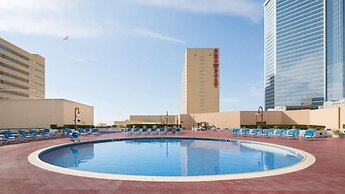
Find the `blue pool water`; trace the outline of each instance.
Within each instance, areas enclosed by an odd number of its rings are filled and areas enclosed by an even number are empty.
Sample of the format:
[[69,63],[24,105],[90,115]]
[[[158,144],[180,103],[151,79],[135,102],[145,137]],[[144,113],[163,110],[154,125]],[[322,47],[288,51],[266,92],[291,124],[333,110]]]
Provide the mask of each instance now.
[[203,139],[164,139],[158,138],[156,139],[135,139],[116,141],[87,143],[72,145],[51,149],[40,154],[40,159],[48,163],[61,167],[77,170],[104,173],[134,175],[163,176],[189,176],[230,174],[263,171],[280,168],[292,165],[301,161],[304,157],[294,152],[283,148],[250,142],[226,141]]

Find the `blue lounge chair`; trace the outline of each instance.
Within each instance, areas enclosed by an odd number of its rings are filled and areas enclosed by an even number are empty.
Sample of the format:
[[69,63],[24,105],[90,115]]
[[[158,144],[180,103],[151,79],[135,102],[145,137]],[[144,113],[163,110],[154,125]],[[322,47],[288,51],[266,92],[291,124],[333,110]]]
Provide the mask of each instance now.
[[4,138],[9,142],[15,142],[15,143],[23,141],[21,140],[23,139],[19,137],[15,137],[11,132],[12,131],[7,130],[5,131],[3,131]]
[[34,139],[35,137],[35,140],[42,140],[43,138],[43,136],[39,133],[36,131],[32,129],[29,129],[29,132]]
[[179,134],[177,135],[181,134],[181,129],[180,128],[176,128],[175,133],[175,134]]
[[285,133],[285,130],[283,129],[277,129],[274,134],[274,138],[275,137],[281,138],[284,137]]
[[18,133],[22,139],[29,140],[34,140],[34,138],[26,132],[25,131],[20,129],[19,131],[18,129]]
[[99,135],[99,131],[95,128],[92,128],[91,131],[91,135]]
[[142,134],[148,134],[148,129],[147,128],[143,128],[142,130]]
[[92,134],[92,130],[90,128],[86,128],[85,131],[88,135],[91,135]]
[[160,128],[159,134],[165,134],[165,128]]
[[267,129],[263,130],[263,131],[261,135],[263,137],[270,137],[272,134],[274,130],[275,129]]
[[243,136],[247,136],[248,135],[250,130],[248,128],[244,128],[243,130],[242,128],[240,135]]
[[172,128],[168,127],[170,128],[167,128],[167,134],[170,134],[171,136],[172,132]]
[[69,135],[66,128],[63,128],[61,129],[62,135],[67,136]]
[[127,135],[133,134],[133,133],[131,128],[129,128],[125,129],[126,136]]
[[297,139],[298,137],[298,130],[294,129],[290,129],[290,131],[289,129],[286,135],[287,138],[292,139]]
[[67,136],[68,135],[67,130],[66,128],[63,128],[61,129],[62,135]]
[[50,138],[56,138],[57,137],[57,133],[54,131],[49,130],[51,129],[45,128],[44,130],[45,134],[49,135]]
[[158,132],[157,128],[153,128],[149,131],[151,132],[149,133],[154,135],[158,133]]
[[261,133],[262,129],[252,129],[250,135],[254,137],[258,137]]
[[47,139],[52,138],[52,137],[50,133],[49,129],[42,129],[44,130],[40,130],[40,134],[43,135],[41,136]]
[[50,130],[51,129],[46,128],[42,130],[46,133],[44,134],[47,134],[51,136],[52,134]]
[[87,135],[87,131],[86,133],[85,129],[81,128],[78,128],[79,135]]
[[71,138],[70,136],[71,141],[76,142],[80,142],[79,137],[79,135],[77,131],[73,131],[75,132],[72,132]]
[[307,130],[306,130],[303,136],[303,137],[305,140],[308,139],[315,139],[315,130],[313,129],[309,129]]
[[236,136],[240,135],[240,129],[238,128],[233,128],[230,132],[231,135]]
[[134,128],[133,134],[134,133],[136,135],[140,134],[140,132],[139,128]]
[[8,143],[8,140],[3,137],[5,136],[1,135],[0,138],[0,145],[3,145]]
[[68,136],[72,136],[73,131],[70,129],[66,129],[66,132]]

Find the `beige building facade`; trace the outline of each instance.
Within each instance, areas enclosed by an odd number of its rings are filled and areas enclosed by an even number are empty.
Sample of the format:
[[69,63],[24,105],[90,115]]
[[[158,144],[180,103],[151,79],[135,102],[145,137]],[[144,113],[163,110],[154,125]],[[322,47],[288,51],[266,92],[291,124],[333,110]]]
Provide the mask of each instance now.
[[30,128],[48,128],[52,125],[62,126],[65,125],[74,125],[75,108],[78,107],[80,114],[77,114],[77,120],[81,120],[76,124],[81,125],[94,125],[94,107],[92,106],[67,100],[63,99],[16,99],[12,100],[8,99],[2,99],[0,102],[0,129],[16,129],[21,128],[25,129]]
[[[324,126],[329,129],[341,129],[345,123],[345,106],[343,107],[337,107],[324,109],[308,110],[271,111],[263,111],[263,120],[268,125],[319,125]],[[239,128],[243,125],[255,125],[258,120],[257,111],[238,111],[234,112],[222,112],[200,113],[191,114],[169,115],[169,124],[180,124],[183,128],[188,130],[197,127],[198,123],[207,122],[211,126],[213,125],[219,128]],[[165,124],[167,116],[161,115],[131,115],[129,120],[123,121],[114,121],[114,125],[125,126],[128,124]]]
[[201,113],[214,112],[219,112],[219,93],[220,57],[219,48],[187,48],[185,56],[185,63],[182,78],[182,113],[187,114]]
[[132,121],[143,124],[147,123],[150,124],[177,124],[178,122],[178,116],[176,115],[167,115],[169,116],[163,115],[130,115],[130,121]]
[[45,59],[41,56],[37,54],[32,54],[1,38],[0,39],[0,99],[45,99]]
[[179,122],[178,118],[180,117],[177,115],[167,115],[169,116],[163,115],[130,115],[130,119],[129,120],[121,121],[114,121],[114,125],[122,126],[126,126],[128,124],[178,124]]
[[[332,129],[341,129],[345,123],[345,107],[337,107],[333,108],[326,109],[306,110],[277,111],[263,111],[264,118],[263,119],[267,125],[321,125],[327,128]],[[238,128],[242,125],[255,125],[257,120],[257,111],[240,111],[236,112],[226,112],[210,113],[188,114],[181,114],[179,118],[181,125],[186,129],[192,129],[193,127],[197,127],[197,123],[206,122],[217,127],[222,128]]]

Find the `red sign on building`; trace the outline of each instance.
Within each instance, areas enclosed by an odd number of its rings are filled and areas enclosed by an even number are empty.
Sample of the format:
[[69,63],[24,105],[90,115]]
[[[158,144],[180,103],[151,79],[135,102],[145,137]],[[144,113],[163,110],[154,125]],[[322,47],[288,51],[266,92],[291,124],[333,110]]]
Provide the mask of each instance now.
[[214,55],[213,53],[214,59],[213,63],[214,71],[214,84],[215,88],[217,88],[219,84],[219,51],[218,49],[214,49]]

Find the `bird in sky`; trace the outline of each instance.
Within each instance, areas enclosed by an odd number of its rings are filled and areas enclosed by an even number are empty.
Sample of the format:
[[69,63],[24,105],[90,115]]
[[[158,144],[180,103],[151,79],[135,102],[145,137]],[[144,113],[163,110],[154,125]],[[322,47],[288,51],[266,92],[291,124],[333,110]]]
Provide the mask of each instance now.
[[67,40],[68,38],[68,36],[67,36],[62,40]]

